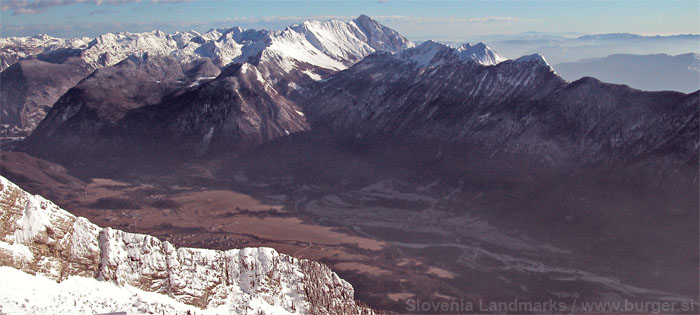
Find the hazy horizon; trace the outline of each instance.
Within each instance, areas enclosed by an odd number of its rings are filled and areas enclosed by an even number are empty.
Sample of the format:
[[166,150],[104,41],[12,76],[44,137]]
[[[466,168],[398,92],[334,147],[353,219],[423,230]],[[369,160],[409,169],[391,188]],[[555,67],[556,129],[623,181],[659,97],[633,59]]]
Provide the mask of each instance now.
[[204,31],[213,28],[240,26],[246,28],[280,30],[303,21],[336,19],[346,21],[365,14],[398,31],[411,40],[420,41],[431,39],[443,41],[462,41],[472,37],[500,35],[514,35],[526,32],[582,34],[630,33],[642,35],[700,34],[700,20],[697,15],[700,5],[697,1],[647,1],[641,2],[619,1],[569,1],[565,2],[543,1],[355,1],[225,1],[185,1],[177,0],[143,1],[122,0],[66,1],[24,1],[12,0],[1,4],[0,36],[5,37],[45,34],[57,37],[92,37],[109,32],[140,32],[158,30],[170,33],[189,30]]

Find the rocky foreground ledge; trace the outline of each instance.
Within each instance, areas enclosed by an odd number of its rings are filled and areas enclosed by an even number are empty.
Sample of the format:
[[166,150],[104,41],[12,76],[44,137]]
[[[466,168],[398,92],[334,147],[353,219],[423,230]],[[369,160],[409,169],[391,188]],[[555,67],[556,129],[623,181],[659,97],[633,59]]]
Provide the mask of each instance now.
[[[355,303],[353,287],[322,264],[281,254],[270,248],[248,248],[223,251],[176,247],[153,236],[129,233],[109,228],[101,228],[84,218],[74,216],[41,196],[32,195],[0,176],[0,267],[0,274],[12,278],[0,285],[0,311],[74,310],[88,312],[118,311],[186,313],[193,310],[197,313],[276,314],[282,313],[301,314],[373,314],[372,310]],[[42,297],[32,285],[39,287],[56,281],[56,287]],[[105,292],[116,292],[108,300],[104,299]],[[118,300],[123,294],[125,301]],[[121,306],[129,309],[117,309]]]

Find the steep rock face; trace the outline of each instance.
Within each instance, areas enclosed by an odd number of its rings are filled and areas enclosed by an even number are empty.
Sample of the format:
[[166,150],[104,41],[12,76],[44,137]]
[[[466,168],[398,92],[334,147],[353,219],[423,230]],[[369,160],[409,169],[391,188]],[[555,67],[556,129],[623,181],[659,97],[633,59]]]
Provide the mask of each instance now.
[[673,92],[644,92],[621,85],[607,84],[593,78],[587,77],[569,84],[564,88],[532,104],[538,116],[539,133],[557,142],[562,151],[568,151],[569,157],[575,156],[578,161],[594,162],[602,165],[633,164],[639,162],[666,165],[678,165],[697,166],[700,143],[698,139],[700,123],[698,108],[700,101],[700,92],[689,94]]
[[309,129],[302,109],[291,101],[274,85],[264,78],[262,67],[247,63],[231,65],[215,77],[200,77],[202,66],[190,66],[191,70],[180,68],[178,62],[155,59],[139,64],[133,64],[126,61],[117,66],[100,70],[64,96],[30,137],[23,142],[22,148],[36,156],[87,169],[91,160],[103,165],[106,158],[120,163],[140,159],[183,159],[221,153],[227,154],[241,152],[265,141]]
[[143,148],[161,148],[155,150],[183,158],[211,154],[241,152],[265,141],[309,129],[304,115],[296,104],[278,92],[274,86],[264,79],[259,68],[249,63],[230,65],[215,79],[203,84],[199,87],[153,106],[144,107],[130,112],[119,124],[119,135],[129,135],[133,140],[134,146],[123,149],[128,152],[135,152]]
[[491,67],[484,67],[477,63],[463,60],[457,55],[456,50],[440,43],[426,42],[413,49],[409,49],[397,55],[385,54],[374,54],[361,62],[321,83],[308,93],[304,104],[314,124],[329,126],[333,129],[364,137],[383,134],[396,135],[419,135],[454,142],[467,135],[466,129],[474,125],[481,111],[491,110],[495,111],[516,103],[524,103],[532,99],[542,97],[563,86],[564,82],[553,73],[549,67],[521,61],[507,61]]
[[148,129],[150,125],[167,138],[173,139],[174,143],[179,143],[183,154],[192,154],[201,155],[209,153],[231,151],[231,147],[247,148],[278,137],[309,129],[304,115],[298,106],[283,95],[262,77],[262,71],[257,67],[248,63],[233,65],[226,69],[214,80],[191,92],[186,93],[172,100],[134,113],[133,117],[146,115],[153,118],[150,123],[139,120],[125,120],[125,128],[130,128],[131,124],[136,123],[141,127]]
[[399,33],[394,30],[383,25],[374,20],[370,17],[366,15],[361,15],[352,21],[358,28],[360,28],[366,37],[370,46],[377,50],[382,51],[398,52],[408,48],[414,47],[415,45],[409,41]]
[[35,59],[22,60],[15,63],[0,74],[0,106],[2,113],[2,126],[0,130],[0,136],[27,136],[45,116],[51,107],[64,93],[87,75],[90,71],[86,64],[74,57],[61,64],[54,64]]
[[112,129],[117,127],[128,111],[146,106],[157,104],[177,91],[198,85],[205,81],[212,79],[221,72],[206,59],[197,60],[189,64],[183,64],[173,57],[157,58],[145,54],[141,56],[132,56],[116,65],[96,71],[62,96],[26,142],[26,146],[38,155],[48,155],[55,154],[59,158],[77,149],[88,155],[99,148],[102,137]]
[[87,277],[96,277],[98,272],[100,255],[99,251],[98,236],[100,229],[83,218],[76,218],[44,198],[32,196],[2,177],[0,181],[2,188],[2,197],[0,197],[1,223],[0,234],[2,238],[0,249],[0,264],[13,267],[27,272],[44,274],[58,281],[62,280],[71,275],[77,275]]
[[345,137],[360,139],[371,139],[379,137],[393,137],[482,147],[491,152],[506,152],[530,155],[557,163],[580,162],[587,164],[615,165],[644,160],[665,149],[656,161],[665,164],[692,164],[697,158],[698,113],[697,106],[698,92],[689,95],[672,92],[644,92],[587,78],[569,84],[559,77],[540,54],[530,55],[489,66],[463,60],[454,49],[435,42],[427,42],[397,54],[376,54],[320,83],[308,92],[303,104],[313,126],[328,128]]
[[354,289],[324,265],[280,254],[269,248],[249,248],[221,251],[187,248],[176,248],[168,242],[163,242],[152,236],[128,233],[108,228],[102,229],[83,218],[77,218],[44,198],[28,194],[4,178],[0,177],[0,264],[32,274],[37,274],[60,282],[73,276],[88,277],[162,294],[181,302],[202,308],[231,313],[252,313],[271,309],[275,312],[311,314],[370,314],[371,310],[360,307],[353,301]]

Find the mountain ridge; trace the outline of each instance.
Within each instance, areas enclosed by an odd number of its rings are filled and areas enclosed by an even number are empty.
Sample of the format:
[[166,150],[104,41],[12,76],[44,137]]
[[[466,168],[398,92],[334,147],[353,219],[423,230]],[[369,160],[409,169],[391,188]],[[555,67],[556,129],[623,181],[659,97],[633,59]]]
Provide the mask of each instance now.
[[[691,148],[697,145],[698,112],[692,109],[700,93],[645,92],[618,85],[603,83],[595,78],[585,78],[571,83],[564,81],[539,53],[503,62],[494,66],[466,65],[449,53],[451,48],[428,42],[395,56],[387,54],[374,55],[318,84],[308,94],[304,103],[312,124],[328,127],[337,134],[347,138],[371,138],[375,136],[408,137],[441,143],[470,144],[489,148],[496,151],[530,155],[557,163],[609,164],[609,165],[624,164],[650,154],[664,143],[664,139],[676,139],[678,143],[694,144],[689,146],[674,147],[670,152],[678,153],[677,165],[692,165],[699,154]],[[415,64],[417,59],[423,67],[405,67],[401,61],[403,55],[409,54]],[[415,49],[423,54],[414,55]],[[570,115],[577,111],[583,115]],[[618,161],[610,164],[609,158]]]
[[[235,63],[252,63],[259,68],[261,77],[272,82],[281,82],[278,86],[285,95],[288,90],[294,90],[294,85],[303,81],[317,80],[343,69],[373,52],[383,50],[395,52],[414,45],[397,32],[380,24],[365,15],[347,22],[337,20],[321,21],[309,21],[278,31],[244,29],[237,27],[213,29],[203,34],[195,31],[170,34],[159,31],[137,33],[123,32],[101,34],[87,43],[85,39],[66,40],[47,37],[13,38],[0,40],[0,58],[7,67],[21,59],[34,58],[48,63],[47,67],[57,64],[73,64],[75,59],[81,61],[88,70],[81,74],[84,78],[91,72],[117,65],[130,57],[173,58],[183,64],[190,64],[204,58],[209,58],[215,67],[224,68]],[[36,117],[31,119],[24,117],[12,120],[2,133],[16,136],[26,136],[46,114],[44,108],[50,107],[78,81],[72,77],[64,79],[57,75],[55,84],[44,83],[40,79],[3,71],[5,81],[15,82],[28,81],[37,87],[3,103],[3,108],[11,108],[25,116]],[[48,89],[56,85],[61,87],[43,102],[40,110],[30,104],[14,100],[26,99],[36,90]],[[19,126],[15,121],[30,121]]]
[[[557,164],[577,163],[614,166],[633,161],[652,161],[656,148],[664,146],[662,134],[682,133],[682,140],[671,146],[675,161],[667,156],[655,162],[672,167],[697,161],[697,153],[679,143],[690,140],[699,115],[687,111],[699,94],[642,92],[586,79],[568,83],[562,79],[540,54],[532,54],[513,60],[501,60],[484,45],[476,45],[488,62],[461,54],[468,48],[456,49],[435,41],[428,41],[397,53],[385,52],[372,53],[359,62],[322,80],[313,79],[300,68],[285,75],[278,62],[264,62],[264,55],[255,63],[233,64],[213,79],[191,84],[192,88],[177,88],[169,96],[148,104],[125,108],[120,117],[106,125],[102,119],[93,120],[88,112],[70,109],[74,104],[82,104],[81,98],[71,99],[67,93],[32,135],[21,144],[21,149],[39,157],[70,164],[80,160],[114,160],[111,156],[176,157],[181,161],[197,157],[239,155],[266,141],[322,126],[343,137],[371,140],[372,136],[409,137],[449,144],[479,145],[504,154],[525,154]],[[644,125],[644,131],[628,120],[620,119],[625,111]],[[63,131],[63,136],[53,138],[51,130]],[[567,112],[585,111],[585,116],[572,116]],[[630,106],[627,98],[634,99],[640,106]],[[662,112],[663,105],[676,112]],[[648,116],[644,113],[658,112],[662,115]],[[71,143],[71,139],[81,139],[80,143]],[[626,127],[617,128],[614,121]]]
[[[108,228],[100,228],[84,218],[76,217],[42,197],[32,195],[0,176],[0,264],[31,274],[37,274],[58,282],[74,277],[94,278],[107,284],[132,287],[156,293],[212,313],[231,312],[246,314],[261,313],[360,314],[373,314],[373,310],[357,305],[353,299],[354,292],[351,285],[320,263],[297,259],[277,252],[270,248],[248,248],[223,251],[187,248],[176,248],[168,242],[163,242],[152,236],[128,233]],[[147,304],[142,306],[141,312],[149,308]],[[60,301],[54,301],[56,307],[60,307]],[[25,303],[23,307],[31,307],[32,303]],[[14,301],[0,299],[9,304]]]

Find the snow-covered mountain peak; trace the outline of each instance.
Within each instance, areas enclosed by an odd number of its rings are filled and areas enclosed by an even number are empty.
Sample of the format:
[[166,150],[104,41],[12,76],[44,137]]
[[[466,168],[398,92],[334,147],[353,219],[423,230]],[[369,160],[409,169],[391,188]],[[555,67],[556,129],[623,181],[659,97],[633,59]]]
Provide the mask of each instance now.
[[96,37],[80,55],[87,63],[95,68],[99,68],[116,64],[125,59],[132,54],[148,53],[153,56],[165,56],[177,51],[181,48],[172,35],[159,31],[153,31],[141,33],[122,32],[116,33],[107,33]]
[[534,54],[522,56],[514,60],[515,62],[524,63],[533,63],[550,66],[549,65],[546,60],[541,54],[537,53]]
[[422,68],[423,67],[436,66],[442,64],[447,57],[454,54],[455,50],[447,45],[436,41],[428,40],[413,48],[411,48],[399,53],[399,57],[413,63],[418,67]]
[[373,21],[362,18],[359,25],[356,21],[345,22],[337,20],[319,21],[307,21],[287,28],[279,33],[271,34],[268,44],[261,51],[259,62],[263,67],[274,68],[283,73],[289,73],[295,70],[303,71],[313,78],[344,69],[359,61],[368,55],[376,51],[387,51],[396,52],[414,45],[395,31]]
[[547,67],[551,72],[556,73],[554,69],[546,60],[541,54],[537,53],[534,54],[522,56],[514,60],[515,63],[518,63],[538,66]]
[[236,26],[226,29],[221,33],[232,33],[236,35],[240,34],[246,31],[246,29],[244,29],[238,26]]
[[68,39],[58,38],[43,34],[27,37],[12,37],[0,38],[0,72],[19,60],[32,56],[56,50],[65,49],[82,49],[86,47],[91,40],[90,38],[76,38]]
[[49,40],[55,39],[54,37],[50,36],[47,34],[37,34],[31,37],[38,40],[48,41]]
[[403,50],[407,48],[415,47],[415,45],[396,31],[383,25],[370,17],[364,14],[348,23],[356,25],[364,34],[369,45],[373,47],[376,50],[395,52]]
[[354,24],[344,22],[337,20],[330,20],[326,21],[306,21],[296,26],[291,27],[290,29],[302,35],[315,48],[334,59],[349,65],[355,62],[376,50],[367,41],[366,37]]
[[479,42],[475,43],[466,42],[458,47],[457,50],[460,51],[468,50],[473,49],[477,49],[482,50],[487,49],[487,47],[483,42]]
[[235,62],[249,62],[252,56],[265,56],[280,68],[288,72],[304,64],[335,71],[344,69],[373,52],[384,50],[394,52],[413,46],[411,42],[397,32],[365,16],[361,16],[352,21],[346,22],[336,20],[320,21],[308,21],[289,27],[282,31],[254,30],[245,30],[239,27],[220,29],[212,29],[202,34],[195,31],[170,34],[159,31],[137,33],[123,32],[102,34],[91,40],[85,39],[86,43],[53,38],[44,34],[32,37],[0,39],[0,49],[3,69],[22,58],[53,50],[52,47],[78,49],[80,57],[94,69],[115,65],[132,54],[140,54],[146,52],[153,56],[174,56],[186,63],[202,57],[211,58],[220,68]]
[[484,66],[491,66],[507,60],[506,58],[500,55],[482,43],[470,44],[472,43],[466,43],[455,49],[445,44],[436,41],[428,40],[413,48],[408,49],[398,54],[399,57],[414,63],[419,67],[428,67],[437,66],[447,62],[462,62],[468,64],[476,64]]
[[361,15],[354,19],[354,21],[364,24],[378,24],[378,22],[367,15],[363,14],[361,14]]
[[[282,31],[256,30],[236,27],[213,29],[203,33],[192,31],[169,34],[159,31],[136,33],[124,32],[103,34],[92,39],[78,40],[57,39],[46,36],[0,39],[0,71],[22,59],[33,56],[40,60],[53,64],[69,64],[74,68],[78,67],[88,74],[96,70],[114,66],[131,56],[155,58],[173,58],[183,66],[190,65],[200,59],[210,59],[212,66],[222,69],[234,63],[249,63],[255,66],[256,72],[252,82],[263,81],[266,88],[277,89],[278,94],[286,96],[299,88],[304,82],[321,80],[358,62],[371,53],[378,51],[398,52],[414,45],[395,31],[382,25],[368,17],[364,16],[348,22],[335,20],[323,21],[308,21],[289,27]],[[53,105],[71,86],[62,86],[54,93],[35,104],[18,97],[11,106],[42,109]],[[31,114],[25,114],[24,109],[18,109],[16,116],[25,118],[32,115],[31,123],[21,123],[21,129],[13,124],[2,130],[21,130],[22,134],[32,130],[46,114],[45,110],[30,110]],[[199,79],[189,83],[198,86]]]
[[480,42],[475,44],[466,43],[457,48],[457,52],[461,59],[476,62],[482,65],[495,65],[508,59],[500,55],[483,43]]

